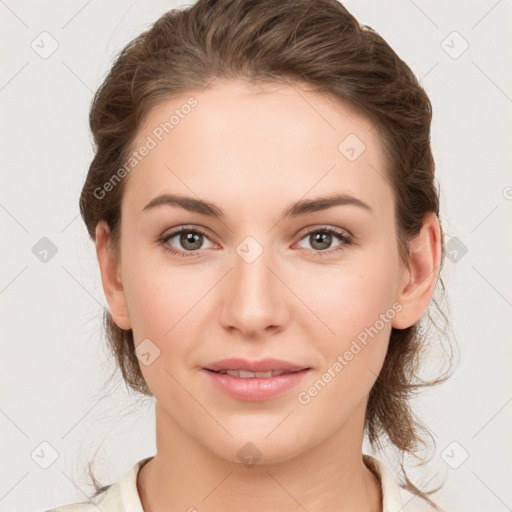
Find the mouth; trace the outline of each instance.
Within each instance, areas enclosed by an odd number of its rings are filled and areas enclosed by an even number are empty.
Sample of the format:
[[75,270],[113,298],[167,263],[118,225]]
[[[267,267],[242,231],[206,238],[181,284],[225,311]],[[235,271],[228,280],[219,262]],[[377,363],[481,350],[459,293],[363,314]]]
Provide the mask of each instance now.
[[[207,365],[204,369],[221,373],[227,373],[231,375],[243,378],[251,378],[258,377],[262,378],[280,375],[284,373],[292,373],[310,368],[306,365],[302,365],[278,359],[268,358],[253,361],[240,358],[231,358],[220,360]],[[238,374],[228,373],[230,372],[239,372]]]
[[255,372],[250,371],[241,369],[237,370],[221,370],[217,371],[206,368],[206,370],[211,371],[215,373],[222,374],[231,375],[231,376],[245,379],[250,378],[266,378],[275,377],[281,375],[295,373],[303,370],[298,370],[293,372],[284,370],[265,371]]
[[221,391],[229,396],[238,400],[253,401],[269,400],[283,394],[297,385],[312,368],[277,359],[267,359],[256,361],[250,361],[239,359],[230,359],[215,362],[202,369],[210,378],[216,389]]

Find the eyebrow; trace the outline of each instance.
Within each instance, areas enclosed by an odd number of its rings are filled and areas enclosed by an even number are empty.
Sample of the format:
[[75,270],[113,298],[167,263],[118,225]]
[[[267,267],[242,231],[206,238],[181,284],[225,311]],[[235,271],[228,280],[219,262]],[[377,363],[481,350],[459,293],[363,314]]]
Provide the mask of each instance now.
[[[336,194],[338,195],[322,196],[317,198],[300,200],[292,204],[282,212],[281,221],[289,217],[297,217],[316,212],[321,211],[337,206],[342,206],[349,205],[356,206],[374,215],[373,209],[367,204],[358,198],[345,194]],[[153,199],[142,209],[140,213],[156,208],[163,205],[173,206],[177,206],[189,211],[201,214],[207,216],[221,219],[225,218],[225,214],[221,208],[212,203],[202,200],[190,197],[172,194],[162,194]]]

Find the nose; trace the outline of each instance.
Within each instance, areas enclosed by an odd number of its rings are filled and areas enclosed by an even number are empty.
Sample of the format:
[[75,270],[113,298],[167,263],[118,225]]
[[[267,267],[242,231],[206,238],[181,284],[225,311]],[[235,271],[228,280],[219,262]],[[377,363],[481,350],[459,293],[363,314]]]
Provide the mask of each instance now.
[[[279,272],[268,251],[265,250],[254,259],[242,251],[234,252],[232,269],[223,281],[222,299],[222,310],[220,316],[220,320],[224,328],[233,331],[238,331],[243,337],[252,338],[261,338],[282,331],[288,321],[289,313],[286,302],[286,287],[278,276]],[[251,251],[256,250],[252,246]]]

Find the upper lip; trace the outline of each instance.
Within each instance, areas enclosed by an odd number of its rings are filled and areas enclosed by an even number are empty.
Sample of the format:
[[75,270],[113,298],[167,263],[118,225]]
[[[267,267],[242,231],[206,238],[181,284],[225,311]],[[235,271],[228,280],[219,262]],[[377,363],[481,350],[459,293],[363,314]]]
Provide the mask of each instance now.
[[214,362],[205,366],[205,369],[216,371],[227,370],[242,370],[254,372],[279,371],[295,372],[301,370],[308,369],[308,367],[277,359],[269,358],[252,361],[241,358],[229,358]]

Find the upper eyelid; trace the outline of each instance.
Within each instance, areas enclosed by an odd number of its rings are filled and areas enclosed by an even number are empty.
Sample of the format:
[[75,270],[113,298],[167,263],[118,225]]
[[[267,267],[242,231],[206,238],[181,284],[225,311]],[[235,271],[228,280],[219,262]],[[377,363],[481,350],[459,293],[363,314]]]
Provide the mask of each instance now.
[[304,234],[301,236],[306,236],[312,232],[321,231],[331,231],[335,233],[340,232],[344,235],[351,238],[354,236],[348,229],[344,228],[331,226],[326,224],[322,225],[314,224],[303,228],[296,233],[293,237],[299,236],[300,232]]

